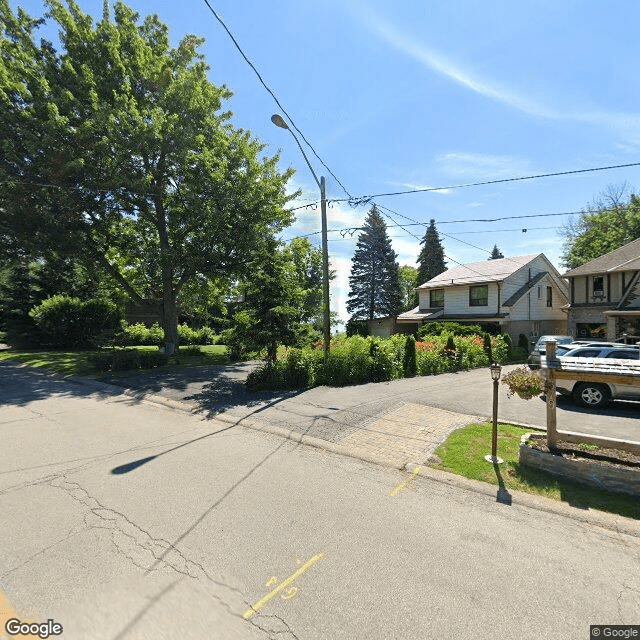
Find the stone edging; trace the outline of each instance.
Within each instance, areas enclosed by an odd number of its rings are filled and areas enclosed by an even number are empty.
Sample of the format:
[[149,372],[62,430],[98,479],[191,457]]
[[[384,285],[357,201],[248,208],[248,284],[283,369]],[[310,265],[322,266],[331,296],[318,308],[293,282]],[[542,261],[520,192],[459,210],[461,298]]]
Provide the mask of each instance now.
[[544,452],[528,446],[526,442],[532,434],[524,434],[521,438],[519,453],[519,462],[527,466],[538,469],[558,477],[592,487],[618,493],[640,497],[640,468],[626,467],[620,465],[602,464],[595,460],[584,458],[573,459],[551,453]]

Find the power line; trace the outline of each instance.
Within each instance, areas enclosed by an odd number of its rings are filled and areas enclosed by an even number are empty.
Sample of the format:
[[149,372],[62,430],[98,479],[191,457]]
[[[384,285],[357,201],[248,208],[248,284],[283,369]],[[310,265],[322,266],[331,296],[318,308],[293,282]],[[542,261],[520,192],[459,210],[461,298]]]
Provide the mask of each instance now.
[[207,0],[203,0],[211,12],[224,29],[241,55],[254,72],[263,86],[272,97],[280,109],[288,119],[291,124],[311,150],[315,156],[336,181],[351,200],[352,197],[350,193],[317,153],[314,148],[294,122],[292,118],[282,105],[274,93],[265,82],[253,63],[249,59],[240,46],[236,39],[222,19]]
[[362,204],[368,204],[375,198],[408,194],[415,193],[428,192],[471,187],[537,179],[578,174],[631,167],[640,166],[640,162],[631,163],[575,170],[571,170],[549,173],[500,179],[482,181],[473,183],[467,183],[445,186],[435,187],[431,187],[394,192],[382,193],[372,195],[339,199],[334,201],[346,201],[352,206],[358,206]]

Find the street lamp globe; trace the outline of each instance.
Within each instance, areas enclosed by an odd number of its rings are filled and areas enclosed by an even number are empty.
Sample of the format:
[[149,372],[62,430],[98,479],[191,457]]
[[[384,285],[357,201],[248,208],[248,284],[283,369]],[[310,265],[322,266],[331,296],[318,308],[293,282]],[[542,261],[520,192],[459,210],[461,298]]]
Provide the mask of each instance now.
[[496,381],[500,379],[501,369],[501,365],[495,362],[494,362],[490,365],[490,369],[491,375],[492,380]]

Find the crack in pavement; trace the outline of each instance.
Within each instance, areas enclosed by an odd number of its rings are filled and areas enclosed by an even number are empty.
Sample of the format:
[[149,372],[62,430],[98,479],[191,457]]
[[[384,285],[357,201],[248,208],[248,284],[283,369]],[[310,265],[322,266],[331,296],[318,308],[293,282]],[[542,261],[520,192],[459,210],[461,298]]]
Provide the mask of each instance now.
[[[128,518],[125,514],[105,506],[78,483],[70,480],[63,476],[57,476],[45,484],[64,491],[67,495],[87,509],[84,521],[88,530],[101,529],[110,532],[110,540],[119,555],[127,559],[136,567],[146,572],[156,571],[158,568],[165,567],[184,577],[190,578],[201,582],[206,581],[215,587],[236,595],[241,601],[244,609],[250,607],[251,603],[239,589],[214,579],[207,571],[202,564],[189,558],[180,550],[163,538],[155,537]],[[231,606],[224,598],[225,593],[219,594],[209,591],[209,595],[225,608],[230,615],[242,619],[242,612],[233,610]],[[261,631],[267,633],[288,633],[295,638],[286,621],[278,616],[271,616],[278,618],[284,626],[283,630],[276,631],[263,628],[259,620],[246,621]]]

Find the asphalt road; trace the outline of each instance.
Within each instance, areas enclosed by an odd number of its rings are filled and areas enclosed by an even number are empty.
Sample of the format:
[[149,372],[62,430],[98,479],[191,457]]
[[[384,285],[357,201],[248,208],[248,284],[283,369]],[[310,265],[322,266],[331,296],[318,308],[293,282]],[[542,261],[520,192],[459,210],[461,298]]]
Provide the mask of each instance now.
[[516,493],[510,505],[485,495],[346,458],[196,414],[179,412],[107,391],[98,392],[27,369],[0,366],[0,528],[0,601],[23,620],[42,621],[50,618],[64,626],[63,639],[264,638],[296,639],[479,638],[588,639],[590,624],[640,624],[640,538],[520,504]]
[[[253,415],[263,421],[324,437],[329,433],[347,432],[364,419],[376,414],[382,415],[405,403],[437,408],[485,419],[492,415],[492,382],[487,369],[480,369],[340,388],[320,387],[297,393],[272,393],[249,394],[244,388],[243,382],[254,363],[241,363],[227,367],[197,368],[167,372],[160,371],[114,378],[113,382],[122,386],[164,396],[190,404],[210,417],[222,411],[236,417]],[[604,436],[640,442],[640,402],[619,401],[599,410],[582,408],[569,399],[559,395],[557,401],[557,429]],[[506,385],[499,384],[499,420],[546,428],[546,403],[544,398],[522,399],[516,396],[508,398]],[[516,367],[503,367],[503,374]]]

